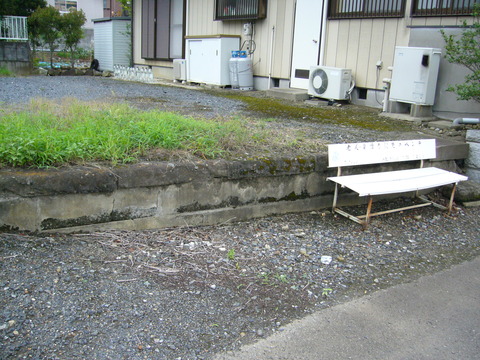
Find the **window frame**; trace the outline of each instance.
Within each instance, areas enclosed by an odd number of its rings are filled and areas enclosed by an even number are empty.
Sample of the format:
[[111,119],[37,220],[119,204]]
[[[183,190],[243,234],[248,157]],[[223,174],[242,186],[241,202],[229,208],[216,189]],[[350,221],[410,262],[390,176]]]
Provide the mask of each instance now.
[[[142,20],[141,33],[141,58],[151,60],[160,60],[171,61],[177,58],[184,58],[185,54],[185,42],[183,41],[185,36],[185,21],[186,11],[185,13],[186,0],[146,0],[142,0],[141,7],[141,16]],[[175,1],[181,3],[182,9],[181,54],[172,54],[172,32],[173,26],[179,25],[172,23],[172,2]]]
[[[78,10],[78,0],[55,0],[54,5],[55,8],[62,14],[68,13],[70,10],[72,8],[76,10]],[[65,7],[65,10],[61,9],[62,5],[66,6]],[[75,3],[75,5],[72,4]]]
[[[214,20],[218,21],[239,20],[258,20],[266,18],[268,1],[266,0],[215,0]],[[238,13],[226,14],[224,10],[222,15],[221,7],[222,5],[225,10],[229,1],[230,2],[235,5],[234,12],[236,12],[238,5],[243,5],[246,9],[249,7],[256,10],[253,12],[242,12]]]
[[[467,16],[472,15],[473,11],[473,7],[475,3],[480,3],[474,0],[412,0],[411,9],[411,17],[434,17],[457,16]],[[418,9],[419,2],[427,3],[428,8],[422,9]],[[461,1],[463,7],[459,11],[458,7],[454,10],[455,4],[457,1],[459,6]],[[439,2],[446,4],[451,3],[447,6],[439,7]],[[471,5],[467,3],[474,1]]]
[[[379,18],[405,18],[406,0],[329,0],[328,12],[327,16],[328,20],[360,19]],[[399,4],[399,9],[389,9],[389,7],[398,7]],[[375,8],[373,11],[367,8]],[[343,8],[347,10],[338,9]],[[353,9],[350,11],[347,9]],[[358,9],[358,11],[353,11]]]

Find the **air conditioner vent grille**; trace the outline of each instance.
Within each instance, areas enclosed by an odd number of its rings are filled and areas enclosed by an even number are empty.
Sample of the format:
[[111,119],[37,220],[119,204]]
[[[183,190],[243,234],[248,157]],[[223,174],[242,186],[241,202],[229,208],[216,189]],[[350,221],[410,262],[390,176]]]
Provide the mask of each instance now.
[[309,86],[308,94],[314,96],[332,100],[345,100],[349,98],[349,91],[352,81],[351,69],[345,69],[332,67],[316,66],[317,67],[310,67]]

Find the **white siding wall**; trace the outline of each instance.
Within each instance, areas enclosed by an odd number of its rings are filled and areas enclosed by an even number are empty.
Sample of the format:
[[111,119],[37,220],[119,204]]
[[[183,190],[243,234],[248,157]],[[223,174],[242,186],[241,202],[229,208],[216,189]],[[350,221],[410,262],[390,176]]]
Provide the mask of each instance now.
[[[77,0],[77,10],[83,10],[86,16],[87,20],[83,28],[93,29],[94,25],[92,19],[103,18],[103,0]],[[47,0],[47,5],[55,6],[55,0]]]
[[95,23],[94,32],[94,56],[99,62],[99,68],[102,70],[113,70],[113,53],[112,30],[112,23],[109,21],[104,21]]
[[128,66],[130,65],[131,51],[131,37],[128,30],[129,25],[130,21],[126,20],[112,20],[113,36],[112,40],[114,45],[112,46],[113,52],[113,65],[121,65]]

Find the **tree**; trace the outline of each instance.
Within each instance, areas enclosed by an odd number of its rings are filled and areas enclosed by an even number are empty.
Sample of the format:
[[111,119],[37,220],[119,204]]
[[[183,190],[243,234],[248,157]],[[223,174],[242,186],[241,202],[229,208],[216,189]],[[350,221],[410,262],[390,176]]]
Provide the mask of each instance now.
[[51,6],[43,8],[39,8],[32,13],[29,18],[29,24],[31,24],[35,27],[35,31],[38,37],[44,44],[48,46],[50,53],[50,64],[53,68],[53,53],[58,46],[58,42],[62,36],[61,29],[61,16],[59,11]]
[[44,0],[0,0],[0,17],[9,15],[12,16],[28,16],[35,11],[38,7],[46,7],[48,3]]
[[132,3],[131,5],[131,0],[118,0],[118,1],[121,5],[123,9],[127,14],[131,14],[131,9]]
[[472,72],[465,76],[465,83],[448,86],[447,90],[456,93],[458,100],[474,100],[480,103],[480,4],[475,4],[473,10],[473,24],[469,26],[465,20],[463,23],[463,31],[458,39],[453,35],[447,35],[442,29],[441,33],[446,45],[446,59],[451,63],[462,65]]
[[63,35],[64,44],[70,53],[71,59],[71,64],[72,70],[74,67],[74,55],[77,48],[78,44],[84,35],[82,27],[86,21],[85,13],[81,10],[75,10],[71,9],[69,12],[61,16],[61,26],[60,28]]

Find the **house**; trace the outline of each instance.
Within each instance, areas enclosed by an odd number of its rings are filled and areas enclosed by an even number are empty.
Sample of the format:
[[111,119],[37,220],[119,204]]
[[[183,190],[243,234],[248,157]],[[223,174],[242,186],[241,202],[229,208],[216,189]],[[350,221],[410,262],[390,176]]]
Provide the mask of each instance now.
[[[440,33],[441,28],[448,34],[460,34],[463,20],[472,21],[471,13],[475,0],[260,0],[133,0],[132,7],[133,65],[151,67],[156,78],[173,79],[174,59],[186,59],[186,76],[188,81],[189,71],[200,64],[188,61],[192,51],[197,51],[198,46],[205,49],[213,43],[209,41],[197,42],[197,40],[228,37],[238,37],[238,47],[248,52],[252,61],[255,89],[262,90],[276,87],[283,88],[308,89],[310,67],[315,65],[351,69],[355,84],[351,97],[354,103],[381,108],[385,93],[386,79],[392,78],[391,68],[394,64],[395,47],[419,47],[444,49],[444,42]],[[445,90],[449,84],[461,83],[467,71],[458,65],[449,64],[442,56],[440,63],[433,108],[435,115],[452,119],[458,116],[480,116],[480,105],[473,101],[456,101],[456,95]],[[219,70],[208,60],[201,64],[207,72]],[[222,45],[218,42],[216,53],[222,50]]]

